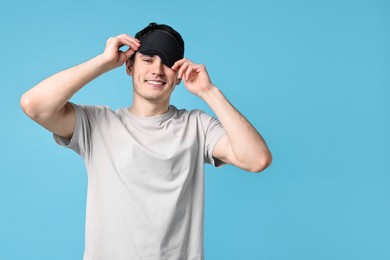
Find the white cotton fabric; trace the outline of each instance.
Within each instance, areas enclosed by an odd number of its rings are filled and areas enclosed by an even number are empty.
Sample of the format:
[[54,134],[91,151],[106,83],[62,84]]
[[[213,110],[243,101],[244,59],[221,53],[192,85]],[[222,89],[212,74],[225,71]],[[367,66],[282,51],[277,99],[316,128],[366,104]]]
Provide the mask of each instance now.
[[217,166],[222,165],[222,162],[214,160],[212,153],[214,146],[225,133],[220,123],[214,118],[199,110],[186,111],[177,109],[171,105],[168,112],[160,116],[140,117],[130,113],[126,107],[114,111],[104,106],[86,106],[73,104],[76,115],[76,126],[71,140],[54,135],[56,142],[75,151],[83,157],[88,175],[88,187],[86,211],[86,220],[84,260],[145,260],[178,259],[198,260],[204,258],[203,245],[204,211],[204,162]]

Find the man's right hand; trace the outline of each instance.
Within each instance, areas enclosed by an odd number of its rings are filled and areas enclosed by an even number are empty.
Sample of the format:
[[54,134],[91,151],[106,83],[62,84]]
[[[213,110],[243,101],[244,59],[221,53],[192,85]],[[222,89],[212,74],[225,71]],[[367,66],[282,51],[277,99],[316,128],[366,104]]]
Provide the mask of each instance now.
[[[113,69],[122,66],[125,62],[127,60],[137,51],[140,46],[139,40],[130,36],[126,34],[122,34],[115,37],[110,37],[106,42],[106,46],[103,54],[104,60],[107,62],[109,69]],[[130,47],[125,51],[121,51],[120,48],[124,46]]]
[[[21,106],[26,114],[35,121],[52,132],[58,135],[69,139],[72,137],[76,120],[74,111],[72,107],[68,102],[71,97],[85,85],[102,74],[110,70],[120,66],[133,55],[140,45],[138,40],[125,34],[114,37],[108,38],[104,52],[96,57],[78,65],[55,74],[42,81],[23,95],[21,99]],[[124,51],[119,50],[123,46],[128,46],[129,50]]]

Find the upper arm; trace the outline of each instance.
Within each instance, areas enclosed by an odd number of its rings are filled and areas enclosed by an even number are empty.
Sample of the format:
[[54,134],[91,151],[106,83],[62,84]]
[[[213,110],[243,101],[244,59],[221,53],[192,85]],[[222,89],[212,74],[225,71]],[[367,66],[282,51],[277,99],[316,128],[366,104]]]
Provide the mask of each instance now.
[[73,106],[68,102],[56,115],[49,119],[44,122],[44,124],[40,124],[43,126],[53,133],[59,136],[69,139],[71,139],[73,135],[76,123],[76,115]]
[[212,156],[225,163],[233,165],[240,168],[244,170],[248,170],[250,169],[243,164],[238,161],[232,150],[231,146],[230,141],[227,135],[225,133],[225,135],[221,137],[215,145],[213,151]]
[[212,153],[213,157],[224,162],[235,166],[246,171],[253,172],[259,172],[267,168],[269,164],[269,160],[262,160],[262,158],[266,158],[266,154],[259,154],[259,159],[255,162],[247,163],[243,163],[239,160],[237,158],[234,153],[229,139],[227,135],[224,135],[216,144],[214,148]]
[[74,109],[72,105],[68,101],[58,112],[46,113],[36,113],[27,100],[21,100],[21,105],[25,113],[32,119],[42,126],[47,129],[51,132],[59,136],[69,139],[71,139],[75,128],[76,122],[76,117]]

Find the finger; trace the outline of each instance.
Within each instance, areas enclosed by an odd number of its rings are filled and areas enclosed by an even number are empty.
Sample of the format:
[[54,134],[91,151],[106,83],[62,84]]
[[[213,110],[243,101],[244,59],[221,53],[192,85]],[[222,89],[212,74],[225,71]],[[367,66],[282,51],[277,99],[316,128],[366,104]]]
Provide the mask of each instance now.
[[187,70],[185,72],[184,77],[187,82],[194,69],[192,65],[190,66],[189,66]]
[[132,48],[137,49],[140,47],[140,43],[135,39],[126,35],[120,35],[116,37],[121,45],[121,46],[126,45]]
[[130,48],[123,53],[126,55],[127,59],[131,57],[136,51],[135,49],[131,48]]
[[134,42],[136,44],[140,44],[140,41],[136,38],[130,36],[126,34],[122,34],[117,36],[118,38],[122,38],[127,40],[131,42]]
[[119,49],[123,46],[127,46],[131,47],[131,43],[130,42],[126,42],[125,40],[118,37],[110,37],[107,42],[107,47],[113,48],[115,49]]
[[189,66],[189,64],[190,63],[186,62],[180,67],[178,74],[178,78],[181,79],[185,73]]
[[204,64],[199,64],[196,69],[196,73],[200,73],[201,71],[205,71],[207,74],[207,72],[206,68]]
[[177,60],[179,61],[176,61],[172,67],[171,68],[171,69],[176,71],[177,70],[181,67],[182,63],[179,62],[182,60]]
[[172,70],[176,70],[180,69],[180,68],[185,62],[190,61],[185,58],[184,58],[182,59],[181,59],[175,62],[173,66],[171,68]]

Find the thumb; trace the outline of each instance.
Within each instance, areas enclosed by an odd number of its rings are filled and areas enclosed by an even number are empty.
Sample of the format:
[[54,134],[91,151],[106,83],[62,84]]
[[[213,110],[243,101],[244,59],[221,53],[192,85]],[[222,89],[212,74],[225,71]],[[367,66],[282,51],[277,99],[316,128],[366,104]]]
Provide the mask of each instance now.
[[127,49],[124,53],[127,58],[127,59],[131,57],[136,51],[137,50],[135,50],[130,47],[129,46],[128,51]]

